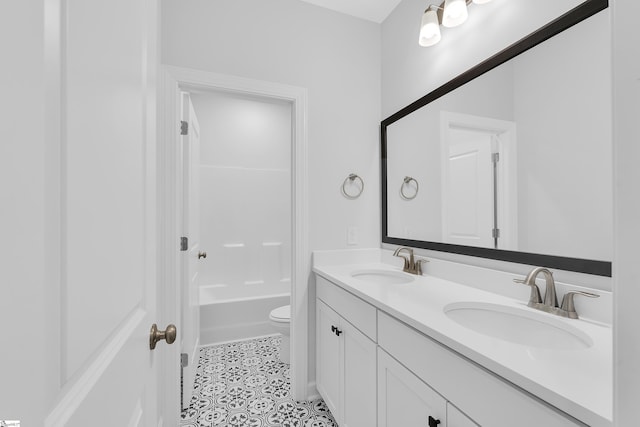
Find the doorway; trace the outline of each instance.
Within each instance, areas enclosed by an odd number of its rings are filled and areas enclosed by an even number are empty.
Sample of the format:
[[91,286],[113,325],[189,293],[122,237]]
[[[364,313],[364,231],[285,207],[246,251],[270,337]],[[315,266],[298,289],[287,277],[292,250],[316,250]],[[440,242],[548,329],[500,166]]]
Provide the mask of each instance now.
[[[183,330],[181,342],[182,364],[182,409],[190,403],[200,347],[269,335],[276,332],[269,321],[270,313],[277,308],[290,305],[291,285],[291,168],[292,106],[290,101],[217,91],[191,91],[181,94],[182,194],[180,205],[182,229],[186,241],[181,262],[182,278],[182,317]],[[289,346],[283,342],[280,348],[280,359],[288,363],[290,359]]]
[[[185,93],[199,94],[206,93],[226,94],[238,98],[251,98],[289,105],[291,109],[289,189],[290,199],[290,227],[291,245],[289,261],[291,268],[290,280],[291,306],[291,389],[294,399],[305,400],[308,394],[308,379],[307,332],[308,328],[307,283],[310,263],[307,239],[307,166],[306,89],[218,74],[166,66],[162,73],[162,131],[159,158],[161,167],[160,176],[161,182],[159,194],[163,212],[163,219],[160,232],[163,245],[160,264],[163,270],[160,275],[161,286],[167,297],[167,311],[173,313],[176,319],[181,318],[181,290],[177,284],[181,281],[180,256],[175,247],[181,235],[180,211],[177,207],[181,194],[180,175],[181,167],[180,134],[181,97]],[[179,414],[179,402],[180,360],[167,360],[168,369],[172,374],[167,379],[167,393],[172,393],[176,396],[167,396],[167,401],[175,402],[175,414]],[[262,249],[269,253],[281,250],[273,241],[267,241]],[[240,247],[239,242],[228,241],[230,257]],[[199,252],[208,252],[201,245]]]

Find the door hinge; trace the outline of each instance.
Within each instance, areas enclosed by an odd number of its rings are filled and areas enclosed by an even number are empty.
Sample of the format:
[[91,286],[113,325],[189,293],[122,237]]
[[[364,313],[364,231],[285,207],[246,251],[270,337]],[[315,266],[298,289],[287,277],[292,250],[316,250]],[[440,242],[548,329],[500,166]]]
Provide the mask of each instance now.
[[180,251],[187,251],[188,249],[188,237],[184,237],[184,236],[180,238]]
[[181,121],[180,124],[180,134],[183,135],[188,135],[188,122],[184,121]]
[[492,153],[492,163],[498,163],[499,161],[499,153]]
[[180,358],[181,368],[184,368],[188,366],[188,354],[186,353],[181,353]]
[[492,231],[492,237],[495,239],[500,237],[500,229],[496,228],[495,227]]

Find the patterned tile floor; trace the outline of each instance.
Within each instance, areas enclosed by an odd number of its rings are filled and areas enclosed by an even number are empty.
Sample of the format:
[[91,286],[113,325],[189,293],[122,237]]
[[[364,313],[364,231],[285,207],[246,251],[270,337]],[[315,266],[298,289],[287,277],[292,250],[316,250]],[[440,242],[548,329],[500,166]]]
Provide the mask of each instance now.
[[323,400],[307,401],[295,401],[290,396],[290,366],[279,361],[278,355],[280,340],[279,335],[200,348],[200,359],[196,374],[193,397],[188,408],[182,412],[180,427],[210,427],[214,426],[255,427],[279,426],[286,427],[338,427]]

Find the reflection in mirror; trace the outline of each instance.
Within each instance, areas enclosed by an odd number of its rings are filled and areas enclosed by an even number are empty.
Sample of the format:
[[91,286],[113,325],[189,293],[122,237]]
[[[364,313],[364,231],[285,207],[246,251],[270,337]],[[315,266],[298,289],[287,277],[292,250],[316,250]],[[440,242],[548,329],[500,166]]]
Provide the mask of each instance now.
[[[606,13],[598,13],[401,118],[383,124],[383,142],[386,146],[386,233],[382,241],[400,243],[397,239],[496,249],[524,253],[607,261],[612,260],[612,176],[610,43]],[[398,189],[407,175],[420,182],[420,192],[412,199],[405,198]]]

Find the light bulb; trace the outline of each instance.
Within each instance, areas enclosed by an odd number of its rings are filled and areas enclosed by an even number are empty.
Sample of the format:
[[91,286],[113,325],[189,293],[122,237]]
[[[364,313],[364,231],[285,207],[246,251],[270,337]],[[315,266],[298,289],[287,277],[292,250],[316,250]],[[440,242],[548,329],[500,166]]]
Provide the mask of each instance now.
[[445,0],[442,25],[446,27],[455,27],[465,22],[468,16],[468,12],[466,2],[465,0]]
[[426,47],[434,45],[440,41],[441,35],[437,13],[434,9],[428,8],[424,13],[422,18],[419,39],[419,45]]
[[483,4],[488,3],[492,0],[472,0],[474,4]]

